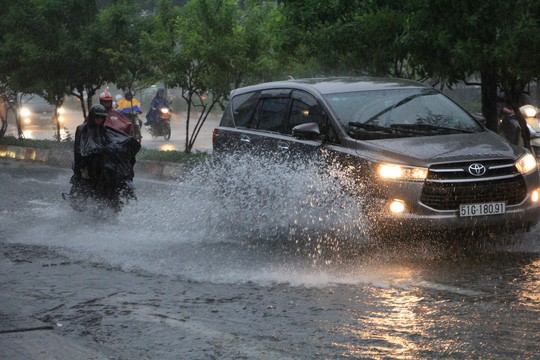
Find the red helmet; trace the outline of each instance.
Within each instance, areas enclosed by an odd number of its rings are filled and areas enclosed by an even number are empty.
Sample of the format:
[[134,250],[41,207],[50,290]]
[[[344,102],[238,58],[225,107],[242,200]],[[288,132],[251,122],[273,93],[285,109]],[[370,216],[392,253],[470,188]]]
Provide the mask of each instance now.
[[106,91],[104,92],[102,92],[99,96],[100,101],[112,101],[112,96],[110,92]]

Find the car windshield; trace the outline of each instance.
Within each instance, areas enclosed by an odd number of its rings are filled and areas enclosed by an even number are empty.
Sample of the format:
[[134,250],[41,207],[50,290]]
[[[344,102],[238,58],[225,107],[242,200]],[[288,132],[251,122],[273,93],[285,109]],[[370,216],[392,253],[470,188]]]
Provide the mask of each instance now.
[[351,137],[364,140],[394,137],[427,136],[433,135],[478,132],[484,129],[466,112],[445,96],[433,89],[415,88],[411,89],[394,89],[327,94],[325,98],[333,110],[339,122]]

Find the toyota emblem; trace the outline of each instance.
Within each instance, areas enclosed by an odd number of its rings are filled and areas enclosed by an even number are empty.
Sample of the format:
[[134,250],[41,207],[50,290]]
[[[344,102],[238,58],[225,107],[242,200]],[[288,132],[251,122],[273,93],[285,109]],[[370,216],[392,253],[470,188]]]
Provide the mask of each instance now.
[[486,172],[486,168],[484,165],[477,163],[473,163],[475,164],[471,164],[468,168],[469,173],[474,176],[481,176],[485,174]]

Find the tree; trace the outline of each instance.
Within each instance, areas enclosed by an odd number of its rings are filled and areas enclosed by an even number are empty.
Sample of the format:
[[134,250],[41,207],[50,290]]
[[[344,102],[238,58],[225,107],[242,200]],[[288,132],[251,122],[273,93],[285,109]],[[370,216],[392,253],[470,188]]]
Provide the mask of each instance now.
[[[8,6],[0,24],[4,34],[0,48],[0,71],[6,79],[6,84],[17,93],[35,93],[40,95],[57,108],[61,106],[65,95],[72,91],[76,90],[83,106],[83,114],[85,114],[83,99],[83,92],[91,93],[91,84],[100,83],[103,75],[99,70],[101,62],[97,61],[96,52],[88,51],[89,47],[98,42],[86,42],[87,31],[96,19],[97,11],[94,3],[82,0],[30,0],[22,3],[12,4]],[[60,141],[60,124],[57,120],[57,137]],[[97,68],[99,75],[94,75]]]
[[164,46],[158,35],[154,34],[151,25],[150,20],[141,16],[141,9],[131,0],[121,0],[112,4],[100,12],[100,21],[102,25],[104,42],[108,45],[101,51],[110,61],[113,80],[120,89],[132,91],[134,93],[155,83],[163,77],[158,66],[157,67]]
[[[443,85],[452,86],[460,80],[470,84],[470,79],[480,78],[482,98],[482,111],[487,120],[488,128],[497,130],[497,95],[499,86],[505,91],[512,106],[517,110],[519,98],[527,84],[536,79],[540,71],[540,63],[530,54],[536,54],[540,48],[540,2],[533,0],[508,1],[496,0],[477,2],[458,0],[431,1],[427,0],[411,0],[400,2],[384,0],[335,0],[323,4],[316,0],[284,0],[283,11],[287,28],[292,35],[284,48],[290,50],[298,60],[315,59],[314,68],[328,74],[355,74],[364,73],[405,77],[421,80],[431,79]],[[524,118],[520,120],[526,136]]]
[[[275,5],[253,1],[244,1],[240,7],[235,0],[191,0],[182,10],[176,22],[175,43],[175,51],[168,72],[170,76],[167,80],[169,85],[182,87],[183,91],[182,95],[188,106],[186,125],[186,141],[185,151],[190,152],[201,128],[211,111],[217,106],[223,107],[233,87],[237,87],[245,81],[254,81],[259,82],[271,78],[274,67],[271,44],[272,39],[268,30],[271,19],[277,15]],[[196,108],[200,111],[196,124],[190,132],[191,109]]]
[[285,63],[299,63],[300,67],[289,67],[294,72],[310,76],[322,74],[327,75],[361,75],[366,74],[377,75],[410,76],[406,61],[407,53],[398,40],[404,29],[405,21],[405,14],[400,3],[388,1],[348,0],[336,0],[324,3],[316,0],[301,1],[297,0],[285,0],[283,8],[284,20],[284,31],[289,35],[285,37],[280,51],[286,59]]
[[540,63],[531,59],[531,50],[538,50],[540,46],[540,6],[537,1],[530,0],[518,1],[491,0],[487,2],[451,1],[410,1],[408,5],[408,26],[403,40],[411,54],[410,62],[427,76],[436,77],[449,84],[476,76],[480,76],[482,96],[482,112],[486,118],[488,127],[493,130],[497,130],[497,90],[498,86],[505,90],[514,107],[518,108],[516,100],[524,92],[524,87],[540,73]]

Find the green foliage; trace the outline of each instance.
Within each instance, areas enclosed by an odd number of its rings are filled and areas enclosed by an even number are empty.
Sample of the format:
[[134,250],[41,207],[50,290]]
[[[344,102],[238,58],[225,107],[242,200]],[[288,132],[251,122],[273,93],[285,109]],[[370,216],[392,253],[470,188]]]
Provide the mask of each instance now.
[[16,138],[12,136],[7,136],[0,138],[0,145],[8,145],[29,147],[42,149],[46,149],[73,150],[73,143],[65,141],[61,142],[48,140],[20,139]]
[[138,154],[137,157],[138,160],[144,160],[162,162],[168,162],[181,163],[191,165],[195,165],[203,162],[208,159],[209,155],[208,153],[200,152],[193,152],[189,153],[177,151],[162,151],[142,148]]
[[[97,90],[105,83],[115,84],[118,88],[136,90],[157,83],[182,88],[189,112],[195,107],[202,114],[190,135],[189,118],[186,127],[186,151],[190,151],[202,123],[211,110],[226,103],[231,89],[244,85],[287,77],[376,74],[428,80],[449,86],[472,77],[482,79],[483,110],[492,129],[495,123],[495,99],[498,85],[505,89],[511,101],[516,102],[525,85],[540,75],[540,63],[536,56],[540,51],[540,3],[536,0],[493,0],[478,2],[459,0],[407,0],[399,2],[386,0],[285,0],[276,2],[252,0],[161,0],[154,2],[143,0],[88,1],[84,0],[29,0],[21,2],[0,1],[0,83],[4,93],[38,93],[57,106],[68,92],[80,98],[83,113]],[[204,93],[209,97],[205,102],[199,96]]]
[[[137,160],[164,162],[171,162],[189,165],[197,165],[207,160],[210,154],[203,152],[198,152],[188,153],[177,151],[164,151],[142,148],[137,155]],[[60,142],[48,140],[18,139],[12,136],[8,136],[0,138],[0,145],[6,145],[21,146],[34,148],[73,151],[73,142],[69,141],[64,141]]]
[[99,21],[101,25],[103,42],[109,45],[102,49],[103,55],[108,59],[112,73],[111,81],[115,83],[118,88],[132,91],[149,86],[161,79],[162,75],[156,65],[160,55],[159,48],[159,43],[153,35],[150,22],[140,16],[141,11],[132,0],[119,0],[100,12]]

